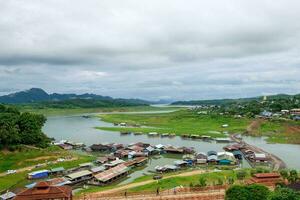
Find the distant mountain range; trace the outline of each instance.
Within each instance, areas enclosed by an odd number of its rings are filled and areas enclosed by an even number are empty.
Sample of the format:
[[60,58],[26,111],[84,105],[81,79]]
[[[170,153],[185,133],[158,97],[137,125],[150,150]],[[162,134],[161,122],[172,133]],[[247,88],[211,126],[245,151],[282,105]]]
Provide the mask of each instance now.
[[49,94],[42,89],[38,88],[31,88],[31,89],[24,91],[14,93],[2,96],[0,96],[0,103],[11,104],[18,104],[37,103],[58,104],[63,102],[72,103],[84,103],[86,104],[91,102],[99,104],[104,102],[106,104],[113,104],[136,105],[149,105],[151,102],[139,99],[128,99],[114,98],[107,96],[92,94],[87,93],[78,95],[76,94],[59,94],[57,93]]
[[[264,98],[264,96],[260,96],[256,97],[245,98],[229,99],[221,99],[203,100],[199,100],[181,101],[176,101],[170,104],[173,105],[223,105],[233,103],[243,103],[253,101],[262,101]],[[266,96],[266,100],[286,99],[297,97],[295,98],[300,98],[300,94],[293,95],[283,94],[276,94],[278,95],[274,95]]]

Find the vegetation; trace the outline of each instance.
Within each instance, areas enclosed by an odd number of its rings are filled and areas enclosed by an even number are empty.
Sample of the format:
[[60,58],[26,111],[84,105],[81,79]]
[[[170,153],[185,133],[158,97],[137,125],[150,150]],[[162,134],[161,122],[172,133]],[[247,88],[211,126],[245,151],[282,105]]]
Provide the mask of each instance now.
[[[223,131],[234,132],[243,132],[246,128],[249,122],[249,119],[237,119],[230,116],[208,115],[200,115],[195,112],[188,110],[181,110],[176,112],[168,113],[134,114],[110,114],[100,115],[100,118],[105,121],[115,123],[125,122],[129,125],[139,125],[143,127],[98,127],[103,130],[120,131],[124,131],[141,132],[146,133],[154,131],[160,133],[175,133],[178,135],[186,134],[209,135],[213,137],[224,137]],[[226,128],[221,128],[223,124],[227,124],[230,126]]]
[[300,193],[298,193],[290,189],[282,187],[277,187],[273,192],[269,190],[266,186],[255,184],[247,186],[237,185],[232,186],[226,191],[226,195],[225,199],[228,200],[249,200],[247,199],[256,200],[299,200],[300,198]]
[[[190,176],[180,177],[173,177],[160,180],[157,182],[152,183],[130,189],[129,191],[134,192],[147,191],[151,191],[155,192],[158,187],[162,190],[170,189],[179,186],[190,187],[188,186],[202,187],[205,185],[209,186],[210,185],[218,185],[221,181],[223,185],[229,181],[226,181],[230,178],[234,180],[237,180],[236,171],[230,170],[223,170],[225,171],[218,172],[214,172]],[[251,176],[247,172],[247,177]]]
[[16,105],[20,111],[46,115],[47,116],[71,115],[82,114],[90,113],[111,112],[135,112],[156,111],[168,111],[177,110],[180,108],[172,107],[164,107],[144,106],[140,106],[120,107],[109,107],[105,108],[101,107],[89,108],[50,108],[44,107],[46,108],[35,107],[31,107],[33,106],[26,104],[28,105]]
[[[45,149],[35,149],[23,147],[22,150],[13,152],[1,152],[0,157],[0,184],[0,192],[9,189],[23,187],[27,184],[31,183],[32,181],[27,179],[27,174],[31,171],[43,169],[48,169],[58,167],[63,167],[66,169],[72,168],[77,166],[81,163],[90,162],[96,159],[95,157],[76,153],[77,152],[66,151],[54,146],[52,146]],[[50,161],[54,161],[58,158],[63,158],[65,157],[69,157],[73,159],[69,161],[60,162],[56,163]],[[13,169],[17,170],[17,173],[8,175],[7,176],[5,171],[9,169]],[[46,164],[40,167],[35,168],[36,164]]]
[[265,186],[261,185],[257,185],[256,184],[252,185],[246,186],[239,185],[235,185],[231,187],[226,191],[226,195],[225,200],[250,200],[248,199],[255,200],[266,200],[268,197],[270,193],[269,189]]
[[26,113],[20,113],[17,109],[10,107],[5,106],[0,104],[0,148],[8,148],[12,150],[18,145],[22,144],[27,145],[33,145],[39,147],[46,147],[50,141],[50,140],[41,130],[46,120],[46,119],[43,115],[33,114],[25,112]]

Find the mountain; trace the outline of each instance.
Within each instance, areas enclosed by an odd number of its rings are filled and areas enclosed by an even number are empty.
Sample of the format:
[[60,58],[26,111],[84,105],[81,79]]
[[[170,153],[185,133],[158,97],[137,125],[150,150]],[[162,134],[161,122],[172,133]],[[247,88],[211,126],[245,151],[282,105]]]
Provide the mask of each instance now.
[[133,105],[149,105],[149,102],[144,100],[138,99],[130,99],[114,98],[107,96],[92,94],[87,93],[78,95],[76,94],[59,94],[57,93],[49,94],[42,89],[38,88],[31,88],[31,89],[24,91],[13,93],[8,95],[0,96],[0,103],[13,104],[25,104],[29,103],[34,104],[52,105],[55,106],[64,104],[88,107],[89,103],[92,106],[99,105],[124,105],[128,106]]

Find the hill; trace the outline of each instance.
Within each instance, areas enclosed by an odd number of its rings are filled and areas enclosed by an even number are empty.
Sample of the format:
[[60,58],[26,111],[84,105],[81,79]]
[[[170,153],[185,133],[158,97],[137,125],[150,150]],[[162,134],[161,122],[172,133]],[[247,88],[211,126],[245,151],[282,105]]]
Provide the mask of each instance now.
[[[177,101],[170,104],[172,105],[219,105],[219,106],[231,104],[242,103],[246,103],[254,101],[262,101],[264,97],[263,96],[259,96],[257,97],[244,98],[230,99],[221,99],[203,100],[199,100],[181,101]],[[278,95],[273,95],[267,96],[267,100],[269,101],[283,99],[281,100],[286,100],[292,98],[300,98],[300,94],[295,95],[281,94],[276,94]]]
[[9,104],[29,104],[36,107],[43,107],[64,108],[68,108],[81,107],[85,108],[96,107],[100,107],[133,106],[141,106],[148,105],[151,103],[145,100],[135,99],[130,99],[114,98],[107,96],[92,94],[87,93],[78,95],[76,94],[60,94],[56,93],[50,94],[39,88],[31,88],[31,89],[24,91],[13,93],[8,95],[0,96],[0,103]]

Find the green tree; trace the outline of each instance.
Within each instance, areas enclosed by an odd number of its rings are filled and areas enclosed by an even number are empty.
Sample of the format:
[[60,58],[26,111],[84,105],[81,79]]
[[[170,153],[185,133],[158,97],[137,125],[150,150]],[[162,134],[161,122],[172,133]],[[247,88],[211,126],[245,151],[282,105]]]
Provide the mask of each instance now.
[[251,196],[250,200],[266,200],[268,197],[270,193],[269,189],[266,186],[255,184],[251,185],[246,187],[249,192]]
[[298,172],[295,170],[291,170],[288,177],[289,182],[293,183],[297,182],[298,178]]
[[247,190],[245,186],[237,185],[233,185],[235,186],[231,186],[226,192],[225,196],[225,200],[250,200],[251,198],[251,196],[249,190]]
[[300,196],[299,193],[296,192],[288,188],[285,188],[280,187],[276,188],[274,192],[272,192],[268,199],[269,200],[300,200]]

